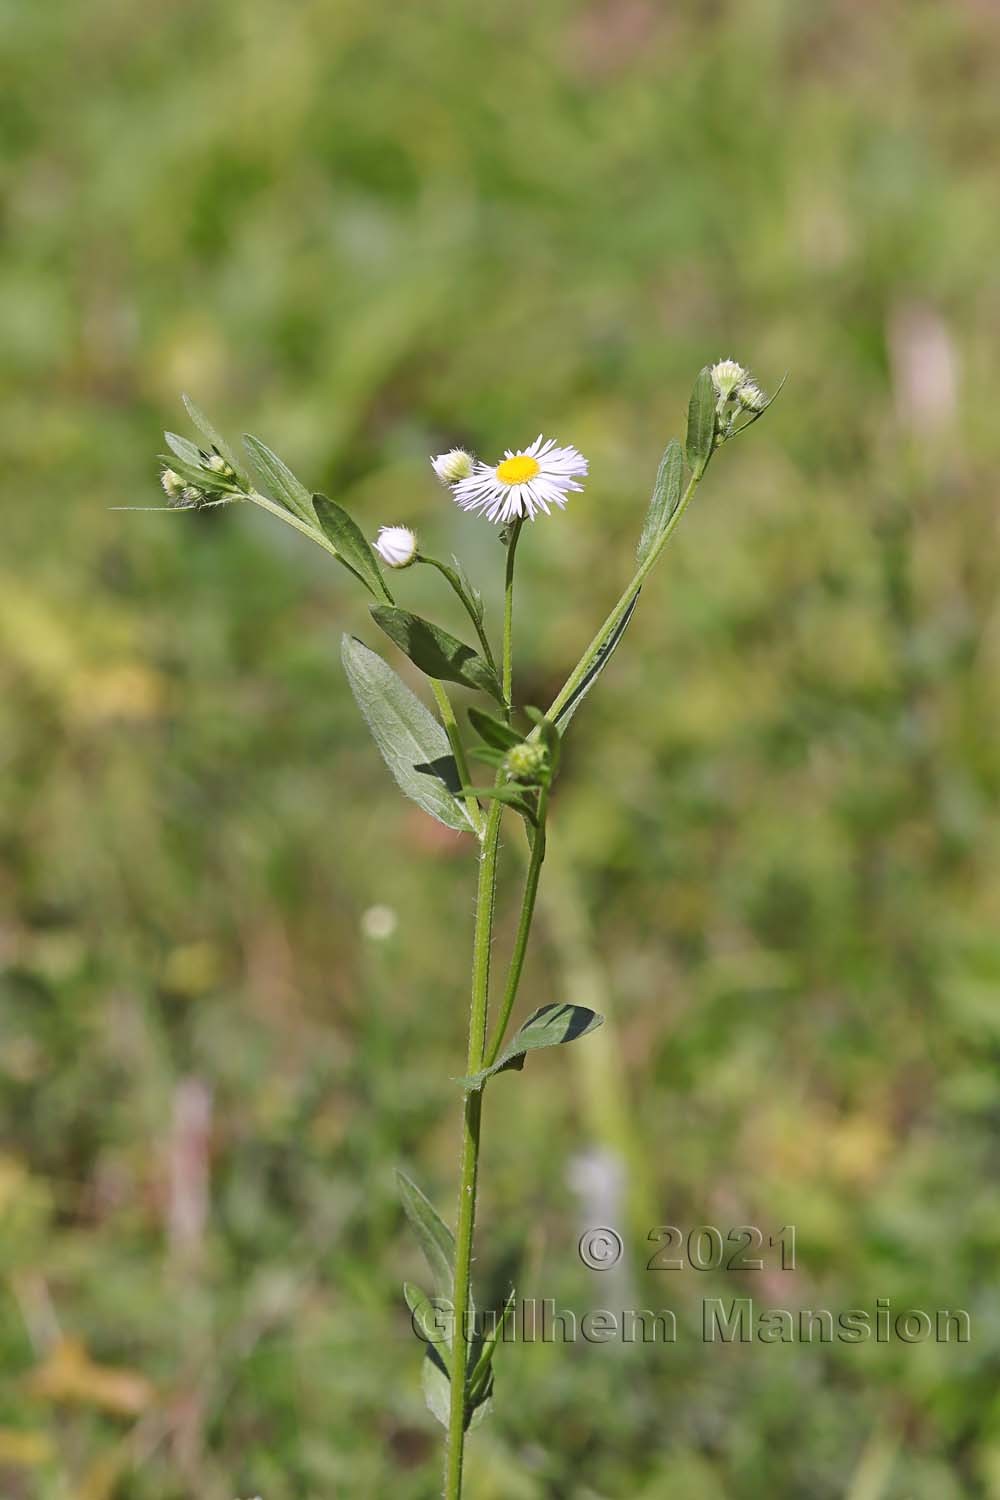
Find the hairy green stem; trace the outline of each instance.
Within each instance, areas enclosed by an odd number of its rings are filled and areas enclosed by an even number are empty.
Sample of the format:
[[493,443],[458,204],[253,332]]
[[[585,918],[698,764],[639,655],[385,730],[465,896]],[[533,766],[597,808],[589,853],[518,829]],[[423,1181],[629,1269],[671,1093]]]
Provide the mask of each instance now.
[[[467,1092],[464,1103],[459,1197],[455,1241],[452,1359],[450,1378],[450,1412],[446,1453],[445,1500],[460,1500],[466,1418],[466,1381],[471,1328],[467,1328],[470,1299],[471,1263],[476,1206],[482,1101],[482,1090]],[[468,1075],[480,1071],[486,1038],[491,947],[495,900],[496,872],[502,804],[493,801],[488,811],[479,870],[473,950],[473,965],[467,1061]]]
[[[467,1091],[464,1102],[459,1196],[455,1240],[452,1359],[450,1378],[450,1405],[446,1452],[444,1500],[461,1500],[466,1420],[466,1391],[471,1329],[467,1328],[470,1300],[471,1266],[476,1212],[483,1089]],[[503,803],[491,800],[483,833],[477,889],[467,1061],[468,1077],[482,1069],[487,1037],[490,963],[495,905],[497,859]],[[513,590],[515,550],[523,522],[514,521],[508,542],[505,575],[502,680],[508,723],[511,715]]]
[[483,624],[481,614],[468,594],[460,576],[456,571],[438,559],[419,552],[416,560],[435,567],[447,580],[462,603],[474,627],[485,659],[492,670],[496,673],[496,664],[491,645]]
[[[625,615],[674,530],[703,476],[692,476],[674,512],[653,549],[636,571],[627,587],[587,648],[547,711],[546,717],[553,721],[572,698],[597,660],[603,647]],[[536,728],[529,737],[536,738],[538,733]]]
[[499,1014],[490,1042],[484,1053],[482,1067],[487,1068],[493,1065],[501,1049],[518,990],[533,918],[542,863],[545,857],[546,829],[549,789],[544,786],[540,790],[538,809],[538,823],[533,835],[518,927]]
[[505,710],[507,722],[511,721],[512,703],[512,629],[514,568],[516,549],[523,525],[523,519],[519,518],[512,523],[508,543],[505,576],[502,666],[502,689],[505,702]]
[[[455,760],[460,786],[469,788],[471,781],[468,764],[452,703],[444,686],[438,679],[428,678],[430,683]],[[484,826],[483,816],[474,794],[470,791],[465,796],[466,808],[477,837],[482,838]]]

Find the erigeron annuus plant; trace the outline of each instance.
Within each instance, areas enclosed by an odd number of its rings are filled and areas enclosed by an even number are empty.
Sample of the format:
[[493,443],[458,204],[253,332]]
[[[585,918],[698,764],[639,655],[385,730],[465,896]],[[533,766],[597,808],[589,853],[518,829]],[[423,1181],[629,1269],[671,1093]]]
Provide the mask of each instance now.
[[[575,713],[619,645],[642,588],[718,449],[757,420],[771,403],[741,365],[727,359],[700,371],[690,398],[685,446],[672,439],[662,456],[637,550],[637,569],[546,711],[516,703],[513,694],[513,612],[516,557],[525,523],[563,509],[587,473],[588,463],[577,450],[542,437],[488,466],[458,448],[431,459],[433,470],[458,505],[498,525],[504,548],[503,620],[498,646],[488,630],[482,597],[456,557],[449,564],[423,551],[410,528],[385,524],[371,544],[343,506],[306,488],[268,447],[249,435],[244,443],[257,480],[190,401],[185,404],[202,442],[166,434],[170,451],[161,478],[169,508],[192,509],[241,501],[255,503],[326,550],[372,598],[369,608],[374,623],[426,677],[439,714],[436,719],[378,652],[350,634],[343,637],[342,658],[352,693],[400,790],[441,823],[476,840],[479,848],[466,1063],[464,1073],[457,1215],[454,1234],[413,1181],[398,1173],[403,1205],[422,1248],[433,1280],[434,1299],[408,1283],[403,1289],[415,1326],[424,1342],[423,1385],[428,1406],[445,1430],[445,1500],[461,1496],[465,1433],[488,1413],[494,1388],[494,1356],[505,1310],[485,1320],[475,1317],[471,1276],[484,1096],[498,1074],[522,1069],[529,1051],[578,1040],[602,1024],[599,1014],[576,1004],[545,1004],[510,1032],[543,863],[551,790],[559,771],[561,742]],[[498,851],[504,814],[524,820],[529,850],[518,924],[499,1001],[490,1016],[491,955]],[[420,563],[437,569],[459,599],[470,621],[475,647],[396,603],[407,570]],[[491,703],[469,705],[463,726],[452,698],[456,686]],[[493,772],[490,784],[475,784],[470,759]]]

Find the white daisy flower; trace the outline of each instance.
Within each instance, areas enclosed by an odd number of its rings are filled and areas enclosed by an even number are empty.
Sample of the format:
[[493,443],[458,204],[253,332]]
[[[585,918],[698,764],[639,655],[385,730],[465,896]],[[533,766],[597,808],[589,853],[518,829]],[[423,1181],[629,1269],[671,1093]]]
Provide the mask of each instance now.
[[382,526],[373,545],[376,551],[385,563],[392,568],[405,568],[414,561],[417,549],[417,538],[411,529],[401,526]]
[[469,477],[473,473],[474,459],[467,451],[456,448],[446,453],[438,455],[431,460],[432,466],[436,475],[443,483],[454,484]]
[[527,450],[506,450],[504,459],[494,467],[478,462],[471,475],[453,486],[453,496],[462,509],[482,512],[494,523],[505,523],[520,518],[534,519],[537,511],[549,514],[552,504],[563,509],[569,492],[583,490],[575,478],[588,474],[588,462],[573,446],[558,447],[554,440],[539,436]]

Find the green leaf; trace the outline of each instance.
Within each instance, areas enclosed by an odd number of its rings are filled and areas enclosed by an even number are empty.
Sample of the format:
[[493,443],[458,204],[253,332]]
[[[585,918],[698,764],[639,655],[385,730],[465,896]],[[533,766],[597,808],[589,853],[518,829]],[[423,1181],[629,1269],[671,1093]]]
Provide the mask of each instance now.
[[483,1338],[474,1364],[468,1377],[468,1389],[471,1400],[486,1399],[492,1387],[492,1362],[498,1340],[503,1330],[505,1322],[516,1298],[516,1289],[512,1287],[501,1311],[495,1318],[488,1334]]
[[447,1335],[443,1330],[450,1327],[448,1320],[451,1308],[450,1298],[432,1298],[412,1283],[405,1281],[403,1285],[404,1298],[411,1313],[415,1334],[423,1344],[436,1350],[445,1369],[450,1373],[451,1348],[450,1330]]
[[471,757],[498,770],[503,768],[506,763],[506,753],[489,746],[479,746],[472,749],[469,753]]
[[204,466],[204,458],[198,446],[183,436],[170,432],[165,432],[164,437],[168,446],[176,457],[193,468],[198,469]]
[[238,475],[245,478],[242,466],[234,453],[225,440],[188,396],[184,394],[182,398],[187,413],[192,422],[209,444],[213,448],[220,454]]
[[438,821],[455,830],[468,833],[473,827],[458,797],[459,778],[447,737],[441,726],[391,668],[379,655],[356,639],[345,635],[342,644],[342,657],[352,693],[384,759],[401,790]]
[[422,1363],[421,1378],[424,1397],[427,1407],[444,1428],[448,1430],[450,1419],[450,1382],[447,1371],[440,1362],[440,1356],[435,1357],[437,1347],[429,1344]]
[[467,797],[472,796],[482,800],[493,800],[501,802],[514,808],[529,820],[533,826],[537,826],[537,817],[534,807],[521,790],[512,785],[485,788],[475,787],[462,787],[462,794]]
[[453,1293],[455,1244],[453,1235],[429,1200],[411,1179],[400,1170],[396,1170],[396,1178],[404,1211],[417,1237],[432,1275],[437,1297],[450,1299]]
[[665,450],[659,466],[649,507],[637,550],[637,560],[641,565],[649,557],[674,513],[681,498],[684,464],[682,451],[677,439],[672,439]]
[[593,1031],[603,1024],[604,1017],[585,1007],[569,1004],[550,1004],[539,1009],[522,1025],[490,1067],[462,1081],[467,1090],[479,1089],[488,1077],[504,1069],[523,1067],[523,1058],[528,1051],[570,1042]]
[[391,596],[385,583],[373,549],[350,514],[337,503],[320,494],[314,494],[311,502],[323,533],[335,548],[340,561],[357,576],[375,597],[391,601]]
[[587,695],[606,666],[621,640],[629,623],[639,598],[638,589],[624,615],[599,649],[592,666],[573,694],[556,716],[554,721],[560,733],[564,733],[566,728],[583,699]]
[[689,405],[686,444],[687,463],[696,479],[701,477],[712,455],[716,430],[716,396],[709,367],[705,366],[700,372],[695,382]]
[[502,702],[502,691],[495,674],[476,652],[441,628],[403,609],[382,605],[371,607],[371,613],[376,622],[417,667],[432,678],[454,682],[489,693]]
[[513,728],[492,716],[473,706],[468,709],[468,717],[474,729],[487,744],[496,749],[504,751],[521,742],[521,737]]
[[260,440],[251,434],[244,434],[244,444],[265,487],[272,492],[271,498],[277,500],[301,520],[312,526],[316,526],[316,516],[313,508],[311,492],[303,485],[277,455]]

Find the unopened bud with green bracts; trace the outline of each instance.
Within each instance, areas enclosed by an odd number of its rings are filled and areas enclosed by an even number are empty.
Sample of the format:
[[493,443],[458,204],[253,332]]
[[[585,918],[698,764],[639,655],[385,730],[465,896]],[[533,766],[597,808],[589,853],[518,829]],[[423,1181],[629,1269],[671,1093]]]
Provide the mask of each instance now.
[[545,779],[549,768],[549,758],[547,748],[540,742],[524,741],[510,748],[504,759],[503,768],[513,779],[529,784],[538,784]]

